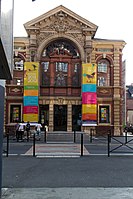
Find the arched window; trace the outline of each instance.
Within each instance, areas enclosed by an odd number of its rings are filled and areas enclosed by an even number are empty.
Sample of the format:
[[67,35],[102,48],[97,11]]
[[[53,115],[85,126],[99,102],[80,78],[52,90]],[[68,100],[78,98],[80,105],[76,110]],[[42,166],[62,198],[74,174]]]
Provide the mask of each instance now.
[[98,86],[110,86],[110,64],[108,60],[106,59],[100,59],[102,60],[98,61],[98,65],[97,69],[98,75]]
[[48,86],[53,87],[78,87],[80,86],[81,66],[81,60],[80,55],[78,50],[74,44],[69,41],[61,39],[60,39],[50,43],[49,45],[44,48],[41,57],[41,75],[42,73],[41,85],[46,87]]

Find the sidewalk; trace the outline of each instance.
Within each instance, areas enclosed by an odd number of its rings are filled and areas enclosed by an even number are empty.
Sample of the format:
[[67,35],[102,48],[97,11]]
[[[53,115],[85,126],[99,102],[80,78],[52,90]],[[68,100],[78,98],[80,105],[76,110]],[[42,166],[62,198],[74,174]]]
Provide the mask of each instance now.
[[3,190],[3,194],[2,199],[132,199],[133,197],[133,188],[20,188],[8,188],[10,189]]

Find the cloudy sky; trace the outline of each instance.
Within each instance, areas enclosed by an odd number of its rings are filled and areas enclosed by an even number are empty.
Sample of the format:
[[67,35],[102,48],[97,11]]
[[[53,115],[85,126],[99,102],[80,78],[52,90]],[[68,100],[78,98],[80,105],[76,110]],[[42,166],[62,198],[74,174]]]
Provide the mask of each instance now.
[[127,43],[123,51],[123,60],[126,60],[126,85],[133,83],[133,69],[132,62],[133,32],[133,25],[132,21],[133,17],[132,4],[132,0],[37,0],[33,2],[30,0],[14,0],[14,36],[16,37],[23,36],[27,36],[26,32],[24,28],[23,24],[35,18],[56,7],[62,5],[66,7],[79,15],[84,18],[98,26],[98,29],[95,38],[110,39],[114,39],[123,40]]

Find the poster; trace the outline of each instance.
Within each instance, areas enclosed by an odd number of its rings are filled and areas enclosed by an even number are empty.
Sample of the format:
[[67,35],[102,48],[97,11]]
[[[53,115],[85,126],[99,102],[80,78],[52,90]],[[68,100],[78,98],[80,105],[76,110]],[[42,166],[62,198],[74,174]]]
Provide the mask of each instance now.
[[38,77],[39,63],[37,62],[25,62],[24,67],[24,87],[23,104],[23,118],[24,122],[28,122],[26,121],[33,122],[38,122]]
[[97,87],[96,88],[97,82],[97,69],[96,71],[97,66],[96,64],[88,63],[84,63],[86,64],[82,64],[82,126],[96,126],[97,124],[97,95],[96,91]]

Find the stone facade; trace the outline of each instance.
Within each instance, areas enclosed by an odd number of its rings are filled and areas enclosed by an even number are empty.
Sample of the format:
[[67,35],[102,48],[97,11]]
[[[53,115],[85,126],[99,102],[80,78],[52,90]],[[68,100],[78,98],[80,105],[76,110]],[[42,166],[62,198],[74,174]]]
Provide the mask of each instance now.
[[[76,105],[78,109],[82,105],[81,92],[81,83],[82,63],[94,63],[99,64],[99,68],[104,65],[107,71],[101,72],[98,71],[97,98],[97,127],[94,127],[95,132],[104,134],[108,132],[108,130],[112,130],[112,133],[117,134],[121,134],[122,124],[121,112],[122,108],[122,89],[123,89],[121,81],[122,75],[122,51],[125,45],[125,42],[121,40],[116,40],[98,39],[94,37],[98,27],[94,24],[85,19],[63,6],[58,6],[52,10],[24,24],[28,37],[22,37],[14,38],[14,59],[23,60],[23,64],[26,61],[36,61],[40,63],[40,65],[45,62],[50,62],[49,72],[45,73],[44,83],[48,77],[49,78],[49,82],[47,86],[42,84],[42,69],[39,70],[39,81],[40,85],[39,90],[39,106],[45,109],[48,104],[48,121],[49,131],[53,131],[56,130],[55,117],[55,109],[61,108],[66,106],[66,131],[70,131],[74,130],[74,110],[78,115]],[[12,81],[7,81],[6,90],[5,126],[9,126],[13,125],[11,118],[11,105],[20,105],[21,113],[20,119],[23,120],[22,112],[23,102],[23,69],[16,68],[14,71],[14,77]],[[54,64],[58,62],[68,63],[68,68],[65,87],[55,86],[55,80],[56,74],[53,70]],[[108,112],[108,121],[104,123],[101,120],[100,116],[102,108],[106,108]],[[90,127],[81,127],[80,129],[86,132],[90,131]],[[78,71],[76,79],[74,81],[74,73]],[[21,80],[19,85],[13,80]],[[77,79],[78,81],[77,85],[72,85]],[[58,45],[62,43],[66,47]],[[44,54],[48,52],[50,54]],[[76,68],[80,65],[80,68]],[[102,68],[97,70],[103,70]],[[41,109],[39,113],[41,115]]]

